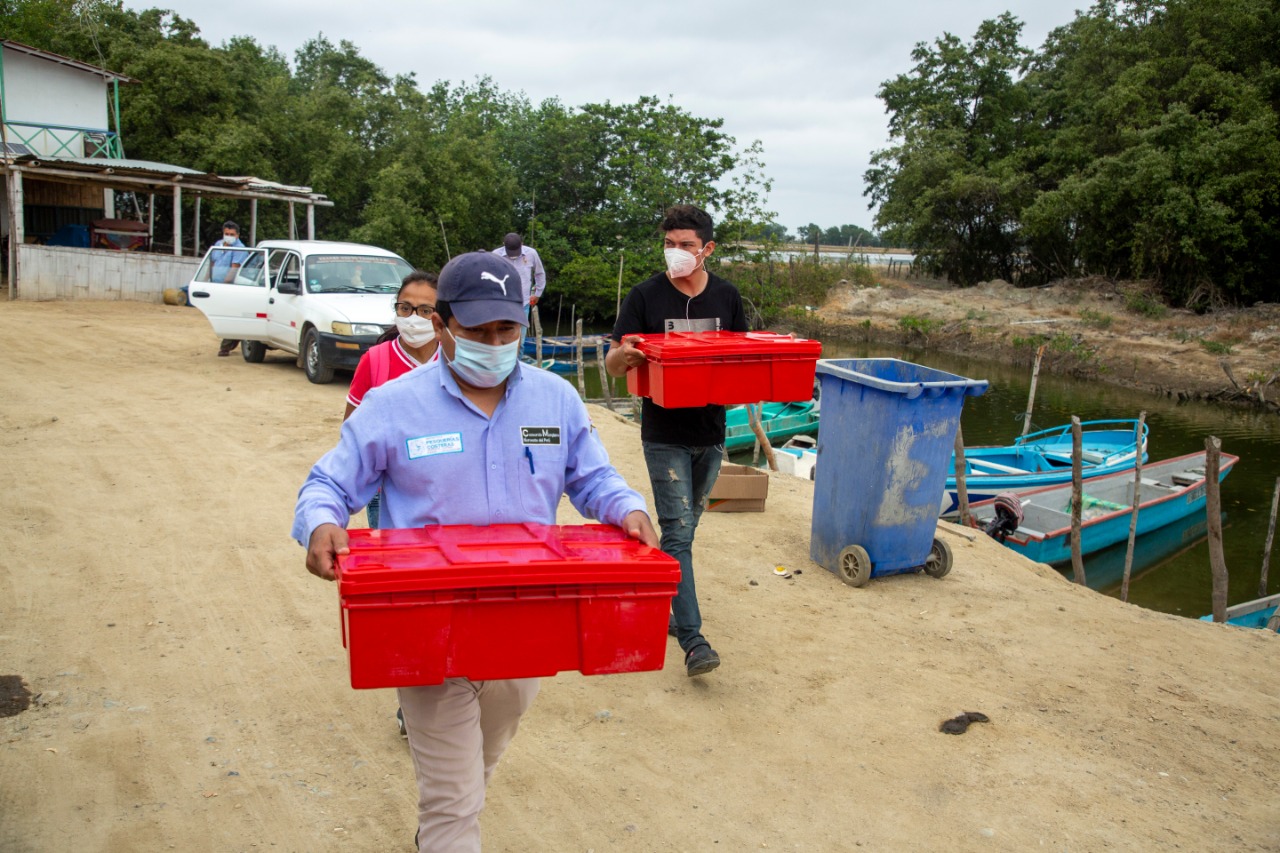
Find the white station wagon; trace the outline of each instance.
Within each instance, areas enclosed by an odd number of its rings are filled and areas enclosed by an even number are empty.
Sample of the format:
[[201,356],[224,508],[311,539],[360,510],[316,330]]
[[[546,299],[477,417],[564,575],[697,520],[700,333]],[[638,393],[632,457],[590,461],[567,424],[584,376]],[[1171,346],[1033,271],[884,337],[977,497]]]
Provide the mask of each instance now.
[[311,382],[321,384],[333,381],[335,369],[354,370],[364,352],[394,323],[393,301],[403,278],[414,269],[407,261],[392,252],[362,244],[320,241],[267,240],[252,248],[211,247],[187,289],[189,301],[203,312],[220,338],[240,340],[245,362],[261,363],[269,349],[294,354]]

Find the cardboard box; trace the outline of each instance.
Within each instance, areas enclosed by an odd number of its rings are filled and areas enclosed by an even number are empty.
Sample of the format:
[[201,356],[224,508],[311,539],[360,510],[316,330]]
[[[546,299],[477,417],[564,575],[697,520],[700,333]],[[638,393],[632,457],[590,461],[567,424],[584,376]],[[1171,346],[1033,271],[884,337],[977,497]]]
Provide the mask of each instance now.
[[350,530],[350,553],[337,557],[343,643],[347,647],[352,688],[376,688],[436,684],[454,676],[478,680],[546,676],[570,669],[589,675],[662,669],[667,642],[667,621],[681,572],[677,561],[607,525],[549,526],[530,524],[435,526],[410,530]]
[[767,497],[769,480],[767,472],[750,466],[738,465],[722,465],[718,478],[709,495],[708,510],[714,512],[764,512]]

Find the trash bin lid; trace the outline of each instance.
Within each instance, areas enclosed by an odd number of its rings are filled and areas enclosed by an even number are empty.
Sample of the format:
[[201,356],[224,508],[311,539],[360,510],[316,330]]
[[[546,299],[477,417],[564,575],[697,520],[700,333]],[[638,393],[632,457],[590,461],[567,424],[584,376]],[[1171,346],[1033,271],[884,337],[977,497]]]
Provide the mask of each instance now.
[[817,363],[816,372],[876,389],[884,392],[904,395],[907,399],[915,399],[922,395],[935,396],[950,392],[958,392],[968,396],[979,396],[989,388],[987,380],[975,380],[898,359],[884,358],[863,359],[820,359]]

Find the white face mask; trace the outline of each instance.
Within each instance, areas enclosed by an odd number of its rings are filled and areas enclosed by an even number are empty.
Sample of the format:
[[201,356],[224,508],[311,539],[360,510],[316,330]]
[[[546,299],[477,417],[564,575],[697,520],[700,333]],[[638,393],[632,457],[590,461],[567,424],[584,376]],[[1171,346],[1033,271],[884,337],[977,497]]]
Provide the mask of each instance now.
[[224,235],[223,240],[225,245],[229,245],[233,244],[236,240],[236,236],[232,235]]
[[664,253],[669,275],[673,278],[683,278],[692,274],[698,268],[700,251],[696,255],[683,249],[675,248],[665,248]]
[[409,346],[417,348],[423,346],[435,339],[435,329],[431,321],[414,314],[408,317],[395,317],[395,323],[402,341]]
[[518,338],[509,344],[493,345],[457,338],[446,326],[446,330],[455,343],[455,355],[449,364],[456,374],[469,384],[481,388],[494,388],[505,380],[514,369],[518,360],[521,342]]

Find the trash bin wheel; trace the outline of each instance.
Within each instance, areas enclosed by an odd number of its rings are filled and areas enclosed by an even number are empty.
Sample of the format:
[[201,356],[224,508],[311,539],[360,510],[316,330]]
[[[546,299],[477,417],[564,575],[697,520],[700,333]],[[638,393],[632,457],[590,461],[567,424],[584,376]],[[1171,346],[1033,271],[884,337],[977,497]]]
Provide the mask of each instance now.
[[838,574],[842,581],[853,587],[863,587],[871,577],[872,564],[868,553],[865,548],[858,545],[848,545],[840,553],[838,559]]
[[948,574],[952,567],[953,559],[951,550],[947,543],[939,539],[935,538],[929,554],[923,567],[924,572],[932,577],[940,578]]

